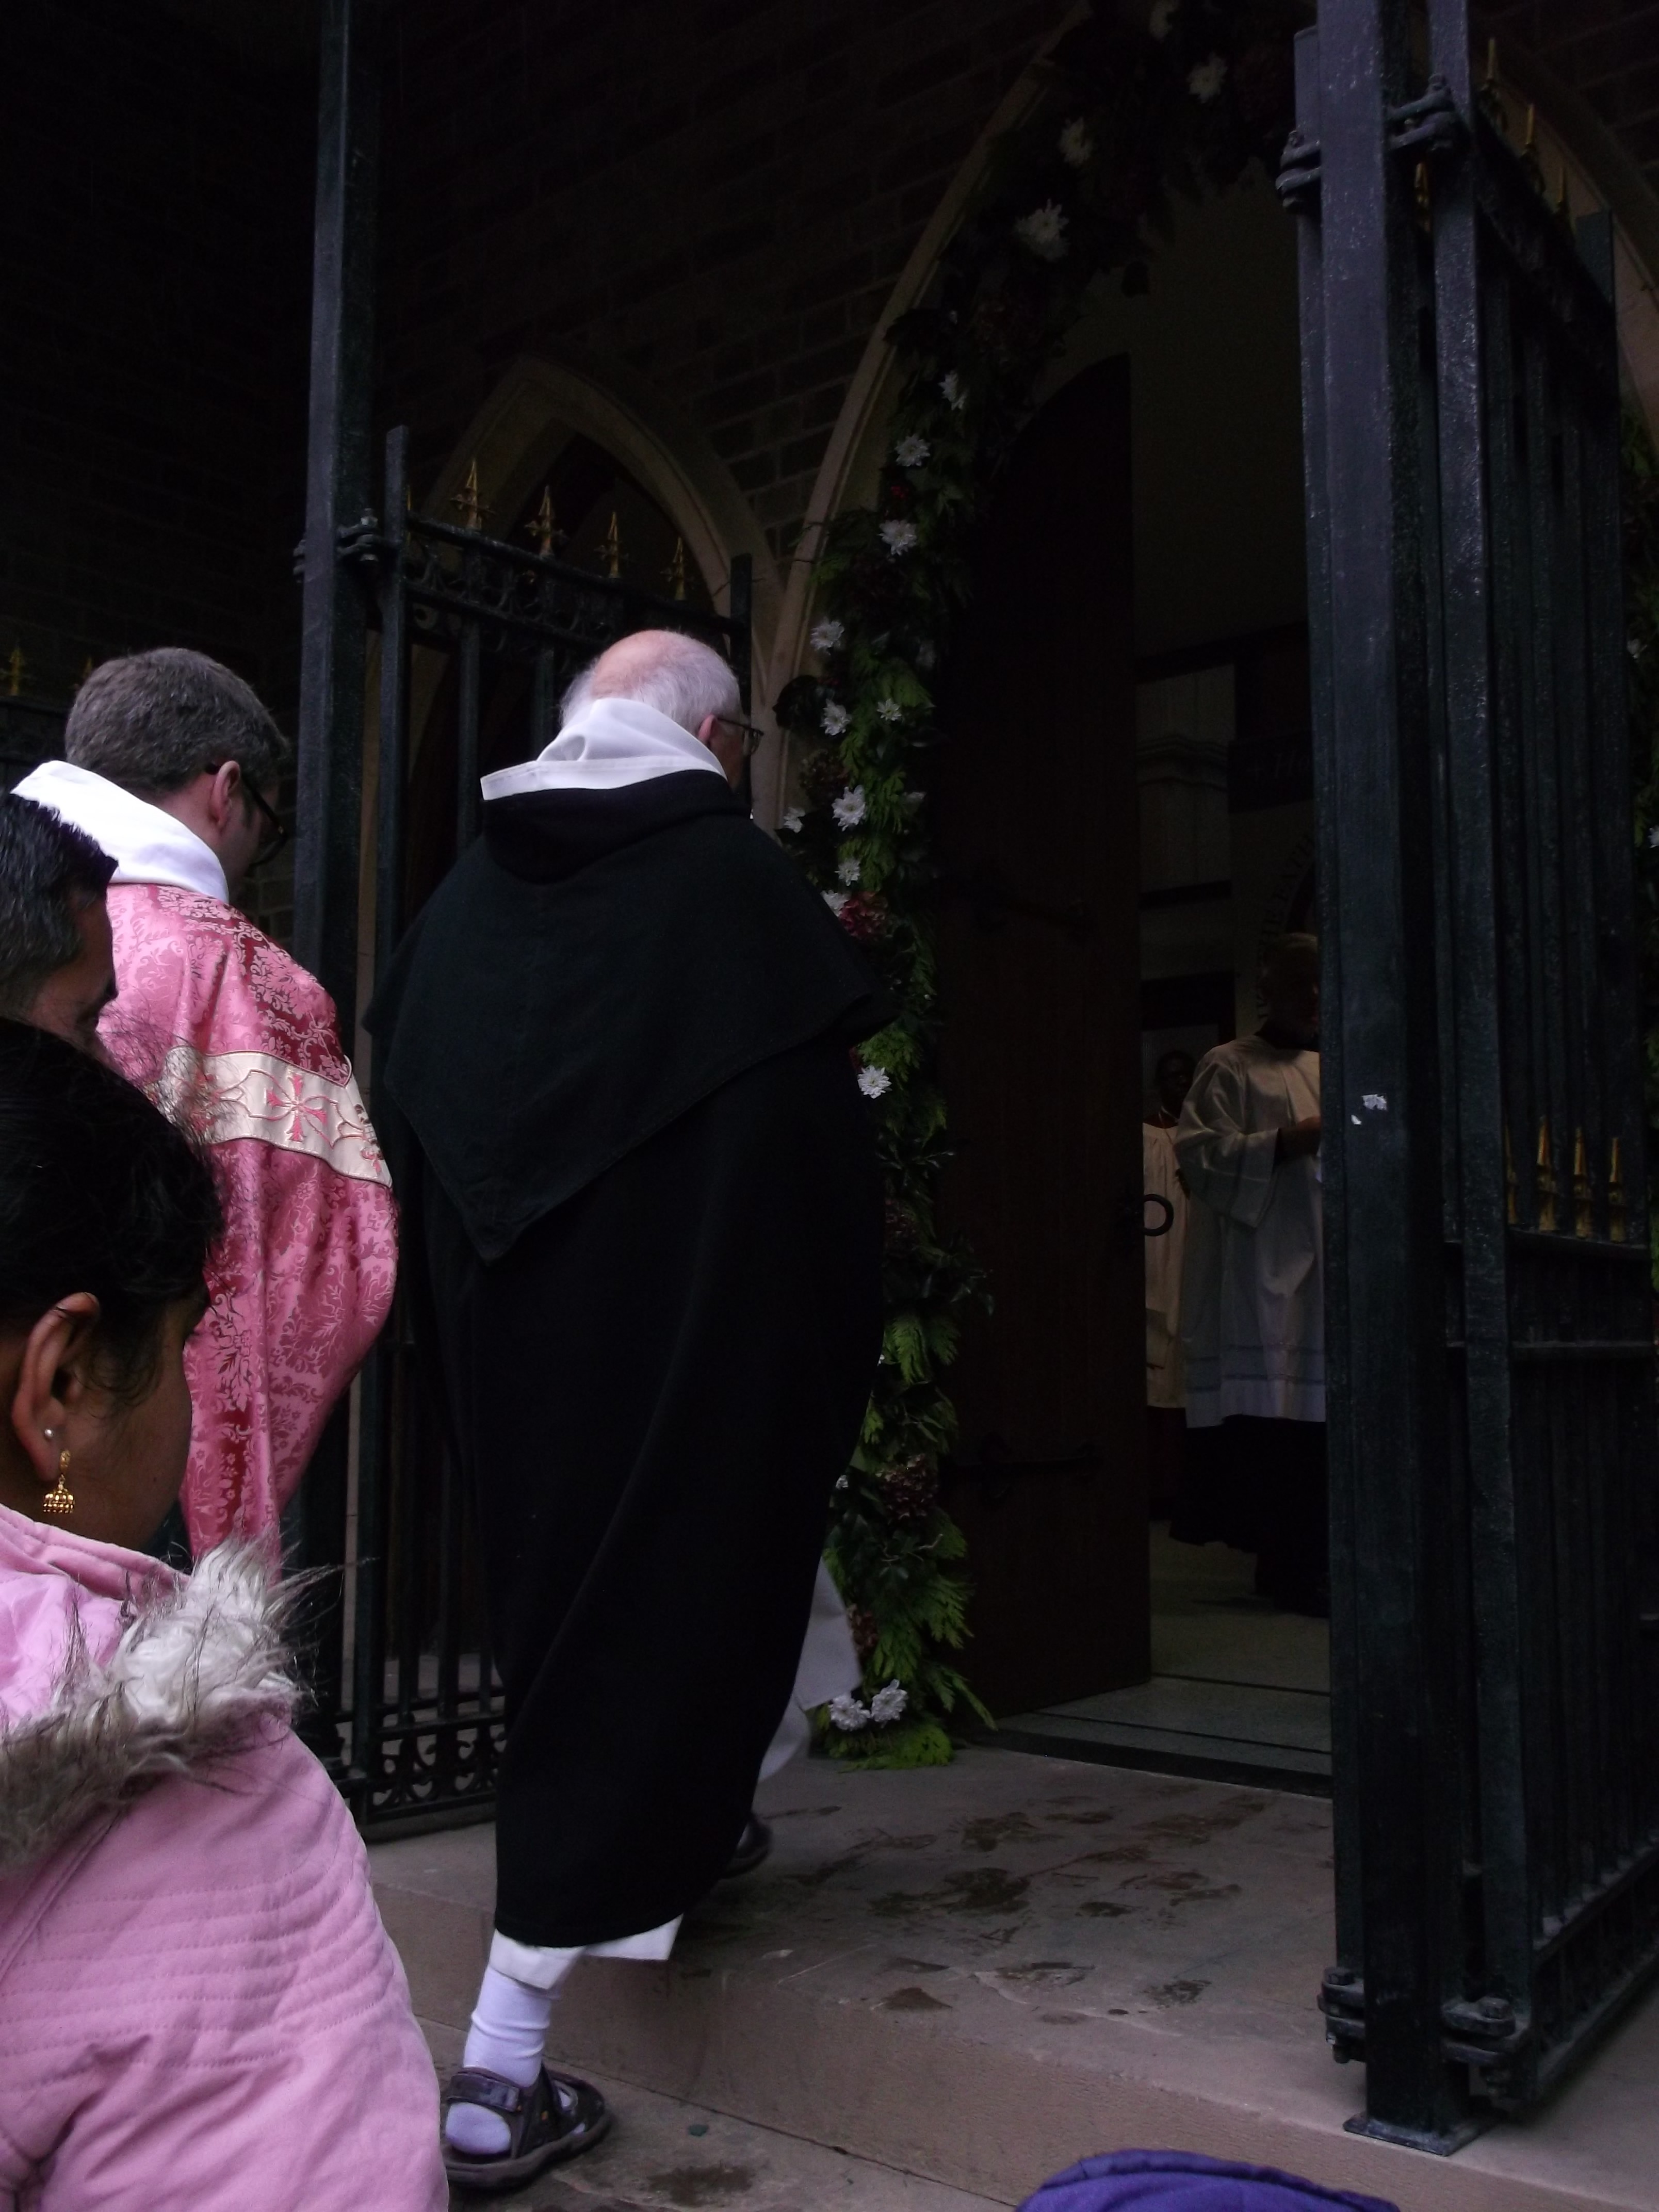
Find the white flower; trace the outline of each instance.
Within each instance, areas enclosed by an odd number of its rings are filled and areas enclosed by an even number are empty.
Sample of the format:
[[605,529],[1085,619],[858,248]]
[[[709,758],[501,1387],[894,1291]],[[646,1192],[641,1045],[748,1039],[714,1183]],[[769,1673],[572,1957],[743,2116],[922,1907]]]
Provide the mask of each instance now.
[[957,373],[951,369],[940,380],[939,390],[950,406],[954,410],[961,410],[965,404],[966,395],[961,386]]
[[921,790],[910,790],[903,793],[903,802],[906,807],[913,811],[919,809],[925,801],[926,793]]
[[894,450],[894,459],[899,466],[908,469],[918,468],[927,462],[931,450],[928,441],[918,434],[912,434],[898,441]]
[[887,1725],[901,1717],[908,1705],[908,1693],[896,1679],[877,1692],[870,1702],[869,1718],[878,1726]]
[[861,1067],[857,1079],[858,1086],[864,1096],[872,1100],[880,1097],[890,1088],[891,1078],[886,1070],[874,1066]]
[[824,902],[838,919],[848,902],[848,893],[841,890],[826,890],[822,894]]
[[1639,661],[1646,648],[1644,641],[1633,635],[1627,639],[1627,650],[1632,659]]
[[832,813],[836,824],[843,830],[849,830],[863,822],[866,815],[866,795],[862,785],[851,787],[836,798],[832,805]]
[[1647,841],[1650,848],[1659,849],[1659,824],[1650,828],[1647,833]]
[[881,524],[879,533],[891,555],[896,557],[912,549],[917,542],[918,532],[915,525],[907,520],[890,520]]
[[1206,105],[1218,98],[1227,73],[1227,64],[1220,55],[1213,53],[1188,73],[1188,86],[1194,97]]
[[869,1726],[872,1715],[854,1696],[845,1692],[830,1702],[828,1713],[832,1724],[843,1732],[857,1732]]
[[839,620],[826,619],[815,625],[811,633],[811,644],[820,653],[830,653],[840,645],[844,635],[844,626]]
[[1037,258],[1054,263],[1064,257],[1067,250],[1064,235],[1069,220],[1059,204],[1052,200],[1015,222],[1013,230],[1016,237]]
[[1059,149],[1062,159],[1070,167],[1081,169],[1092,159],[1095,149],[1094,141],[1083,119],[1078,117],[1067,123],[1059,136]]
[[1156,0],[1151,12],[1148,27],[1150,34],[1155,40],[1161,40],[1168,36],[1179,9],[1179,0]]
[[849,855],[839,860],[836,872],[839,881],[843,884],[851,887],[859,884],[861,875],[861,863],[858,856]]
[[922,641],[917,645],[914,657],[917,668],[925,672],[930,672],[936,665],[937,651],[932,641]]
[[848,708],[838,702],[831,701],[823,707],[820,725],[825,735],[837,737],[845,732],[848,726],[850,716]]
[[782,832],[792,836],[799,834],[804,825],[804,811],[798,806],[792,806],[786,810],[781,817],[780,826]]
[[876,712],[878,717],[884,721],[890,723],[896,722],[902,719],[903,708],[896,700],[889,696],[882,698],[877,704]]

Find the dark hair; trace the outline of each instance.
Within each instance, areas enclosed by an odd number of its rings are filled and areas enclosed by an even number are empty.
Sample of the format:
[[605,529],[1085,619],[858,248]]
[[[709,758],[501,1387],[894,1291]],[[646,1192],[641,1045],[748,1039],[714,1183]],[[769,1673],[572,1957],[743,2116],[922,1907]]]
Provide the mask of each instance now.
[[64,739],[67,759],[133,792],[163,793],[181,788],[204,770],[234,760],[252,788],[263,792],[277,784],[292,756],[291,744],[248,684],[205,654],[185,648],[162,647],[102,663],[82,682],[67,720]]
[[87,905],[100,898],[117,866],[92,839],[48,808],[10,792],[0,794],[0,1015],[26,1018],[43,983],[57,970],[74,961],[82,951],[77,915]]
[[59,1299],[78,1291],[92,1292],[100,1303],[98,1342],[111,1387],[124,1396],[142,1396],[153,1374],[165,1310],[201,1288],[205,1260],[222,1222],[210,1169],[185,1134],[115,1071],[49,1033],[0,1019],[0,1328],[27,1329]]

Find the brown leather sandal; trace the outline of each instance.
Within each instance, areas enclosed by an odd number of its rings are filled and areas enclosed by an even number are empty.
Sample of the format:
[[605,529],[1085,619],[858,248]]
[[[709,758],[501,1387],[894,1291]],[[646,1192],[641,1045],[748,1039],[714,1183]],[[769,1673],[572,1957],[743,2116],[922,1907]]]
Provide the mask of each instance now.
[[609,2130],[612,2117],[599,2091],[576,2077],[552,2074],[544,2067],[528,2089],[483,2068],[462,2068],[452,2078],[442,2106],[445,2120],[452,2106],[470,2103],[498,2114],[508,2125],[509,2142],[504,2152],[478,2155],[462,2151],[443,2137],[442,2152],[447,2176],[455,2188],[477,2194],[495,2194],[520,2187],[554,2164],[568,2160],[593,2147]]

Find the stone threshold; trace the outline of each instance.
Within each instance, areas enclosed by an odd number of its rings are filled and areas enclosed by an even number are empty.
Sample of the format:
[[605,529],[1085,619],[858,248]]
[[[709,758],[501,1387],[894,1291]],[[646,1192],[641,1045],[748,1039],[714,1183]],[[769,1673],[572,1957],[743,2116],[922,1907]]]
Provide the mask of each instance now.
[[[1173,2146],[1284,2168],[1421,2212],[1659,2212],[1659,1996],[1648,2000],[1540,2115],[1499,2124],[1449,2160],[1345,2133],[1362,2099],[1363,2077],[1331,2062],[1314,1999],[1332,1952],[1329,1806],[1305,1796],[996,1750],[969,1749],[944,1770],[862,1776],[816,1759],[785,1771],[762,1794],[778,1839],[771,1861],[747,1881],[723,1885],[691,1916],[666,1966],[586,1961],[572,1978],[556,2014],[549,2051],[570,2067],[973,2196],[1010,2205],[1080,2155],[1127,2145]],[[377,1844],[371,1855],[381,1908],[440,2053],[465,2023],[489,1940],[492,1831],[478,1827]]]

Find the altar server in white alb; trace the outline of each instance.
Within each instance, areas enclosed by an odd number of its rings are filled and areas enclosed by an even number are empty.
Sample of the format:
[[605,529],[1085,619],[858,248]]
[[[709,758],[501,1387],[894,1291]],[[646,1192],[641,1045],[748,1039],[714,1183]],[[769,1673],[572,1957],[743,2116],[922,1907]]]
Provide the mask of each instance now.
[[1252,1493],[1260,1585],[1278,1604],[1296,1611],[1322,1612],[1327,1598],[1325,1404],[1317,941],[1309,935],[1286,935],[1263,961],[1260,986],[1267,1017],[1258,1032],[1218,1046],[1200,1060],[1176,1131],[1176,1151],[1192,1199],[1182,1289],[1188,1425],[1194,1429],[1225,1429],[1224,1480]]

